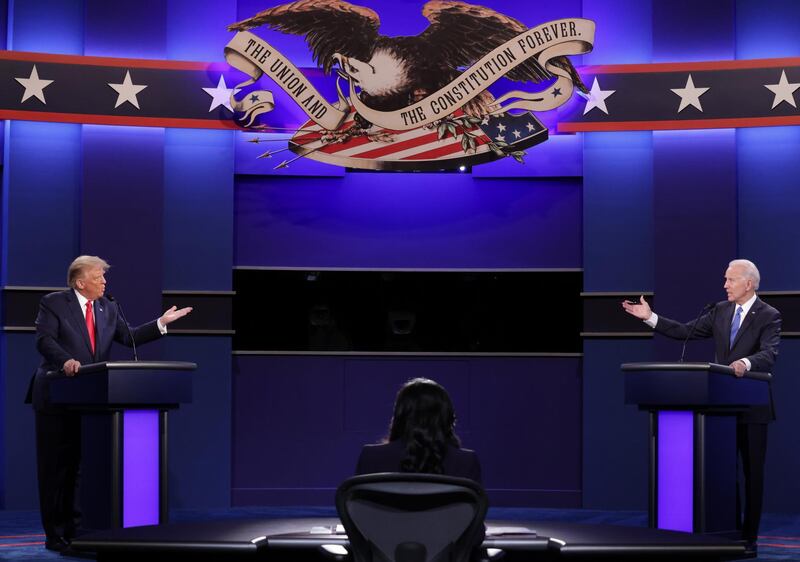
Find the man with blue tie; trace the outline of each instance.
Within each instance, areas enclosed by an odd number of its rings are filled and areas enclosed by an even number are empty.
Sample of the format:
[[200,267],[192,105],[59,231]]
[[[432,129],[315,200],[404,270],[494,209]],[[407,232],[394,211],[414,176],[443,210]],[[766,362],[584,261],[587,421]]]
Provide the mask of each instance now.
[[[716,362],[730,365],[739,378],[749,371],[771,372],[777,355],[780,338],[781,316],[777,310],[759,299],[756,293],[760,283],[760,274],[754,263],[748,260],[738,259],[730,262],[725,274],[726,301],[719,302],[695,321],[684,324],[655,314],[642,296],[637,304],[623,302],[623,308],[630,314],[643,320],[657,332],[672,338],[684,340],[691,334],[692,339],[713,337],[715,341]],[[745,505],[741,531],[749,550],[755,551],[763,499],[764,466],[767,442],[767,424],[775,419],[774,406],[753,406],[737,416],[737,448],[742,461]]]
[[190,307],[178,310],[173,306],[159,318],[136,328],[128,327],[117,304],[104,297],[106,283],[105,274],[110,266],[106,261],[96,256],[79,256],[70,265],[67,276],[69,289],[48,294],[42,298],[36,320],[36,346],[43,359],[30,382],[26,403],[32,403],[35,411],[38,486],[41,517],[46,537],[45,546],[48,550],[65,551],[80,522],[80,511],[77,505],[81,451],[81,419],[79,414],[49,402],[49,382],[54,373],[62,373],[68,377],[79,376],[81,364],[108,361],[113,341],[129,346],[154,340],[167,333],[166,325],[192,312]]

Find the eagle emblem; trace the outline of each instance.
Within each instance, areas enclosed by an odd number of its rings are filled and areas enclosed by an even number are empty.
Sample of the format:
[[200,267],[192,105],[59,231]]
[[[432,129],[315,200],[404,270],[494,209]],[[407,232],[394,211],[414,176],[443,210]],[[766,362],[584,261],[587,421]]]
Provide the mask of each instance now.
[[[587,94],[588,90],[566,53],[568,44],[585,53],[592,47],[583,20],[564,20],[532,30],[519,21],[489,8],[457,1],[430,0],[421,9],[430,26],[417,36],[388,36],[380,34],[380,17],[374,10],[339,0],[300,0],[261,11],[252,17],[230,25],[227,29],[248,35],[240,41],[242,57],[257,65],[288,92],[299,91],[301,86],[288,81],[286,70],[290,65],[266,43],[261,50],[249,30],[263,26],[279,32],[303,36],[317,64],[327,76],[336,73],[339,102],[328,109],[325,103],[307,96],[313,86],[294,97],[310,117],[289,141],[289,148],[298,155],[349,167],[394,170],[444,169],[484,162],[508,156],[522,162],[524,149],[547,139],[547,130],[530,110],[556,107],[567,100],[574,89]],[[502,78],[537,88],[534,92],[517,92],[497,98],[486,88]],[[254,104],[236,102],[244,112]],[[339,80],[344,82],[348,95],[343,94]],[[336,115],[336,121],[319,119]]]

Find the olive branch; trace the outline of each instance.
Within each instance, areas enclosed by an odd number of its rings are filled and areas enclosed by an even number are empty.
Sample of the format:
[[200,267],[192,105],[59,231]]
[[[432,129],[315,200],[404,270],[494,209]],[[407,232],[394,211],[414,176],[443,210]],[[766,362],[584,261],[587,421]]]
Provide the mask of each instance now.
[[[451,135],[456,139],[460,131],[462,137],[461,143],[462,149],[465,153],[477,151],[477,134],[469,130],[471,128],[482,123],[482,119],[477,117],[464,115],[460,117],[455,117],[449,116],[433,124],[437,129],[439,141]],[[510,156],[520,163],[524,163],[525,152],[521,150],[507,152],[503,149],[510,147],[509,143],[502,141],[496,141],[490,138],[488,146],[497,156],[502,157]]]

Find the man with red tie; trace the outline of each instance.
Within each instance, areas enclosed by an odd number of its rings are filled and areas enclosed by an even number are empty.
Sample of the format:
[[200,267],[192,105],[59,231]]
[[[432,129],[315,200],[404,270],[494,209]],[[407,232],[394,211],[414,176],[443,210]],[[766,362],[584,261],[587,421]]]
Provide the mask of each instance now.
[[166,325],[192,312],[190,307],[178,310],[173,306],[159,318],[136,328],[127,325],[116,303],[104,297],[106,283],[105,274],[110,265],[98,256],[79,256],[70,265],[67,278],[70,289],[49,294],[42,298],[36,322],[36,346],[43,359],[31,381],[26,402],[33,404],[36,420],[37,471],[41,517],[46,536],[45,547],[50,550],[61,551],[67,548],[80,522],[80,512],[77,505],[81,448],[81,420],[79,414],[50,403],[48,373],[60,372],[69,377],[79,375],[81,364],[108,361],[113,341],[129,346],[154,340],[167,332]]

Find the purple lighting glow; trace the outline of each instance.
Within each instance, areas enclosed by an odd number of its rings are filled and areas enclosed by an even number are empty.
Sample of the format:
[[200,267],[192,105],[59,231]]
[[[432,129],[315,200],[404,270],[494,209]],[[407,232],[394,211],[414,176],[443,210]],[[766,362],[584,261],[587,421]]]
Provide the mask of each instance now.
[[122,527],[130,527],[149,525],[157,525],[159,521],[159,414],[157,410],[126,410],[124,414],[123,427],[123,488]]
[[662,529],[689,532],[693,532],[693,468],[694,416],[692,411],[660,411],[658,415],[658,450],[657,467],[658,471],[657,494],[657,528]]

